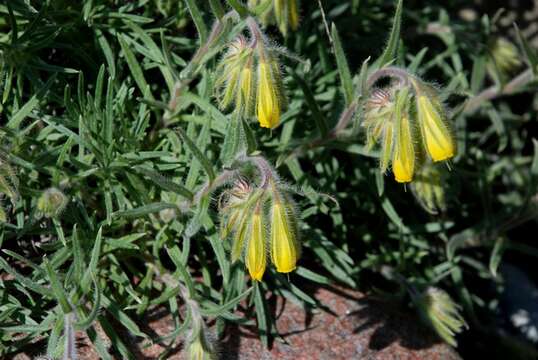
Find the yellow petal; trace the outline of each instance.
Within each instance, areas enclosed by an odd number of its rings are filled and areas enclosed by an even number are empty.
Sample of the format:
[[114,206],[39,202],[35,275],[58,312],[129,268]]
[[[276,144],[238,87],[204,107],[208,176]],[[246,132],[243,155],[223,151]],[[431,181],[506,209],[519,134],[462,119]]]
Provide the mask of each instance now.
[[403,183],[410,182],[413,178],[415,159],[415,155],[414,146],[412,141],[411,126],[407,116],[403,116],[399,123],[399,128],[397,134],[397,141],[394,152],[394,157],[392,163],[392,168],[396,181]]
[[450,131],[438,112],[434,107],[431,101],[425,95],[418,95],[418,111],[420,124],[426,148],[433,161],[440,161],[448,159],[454,156],[455,152],[455,146]]
[[272,211],[271,236],[271,254],[272,260],[275,265],[278,272],[287,273],[295,270],[298,253],[294,231],[290,226],[291,225],[287,217],[286,210],[281,203],[276,202],[273,206]]
[[265,238],[265,231],[262,220],[261,214],[255,213],[252,219],[251,230],[251,234],[248,245],[246,260],[246,265],[252,278],[258,281],[261,281],[265,271],[266,263]]

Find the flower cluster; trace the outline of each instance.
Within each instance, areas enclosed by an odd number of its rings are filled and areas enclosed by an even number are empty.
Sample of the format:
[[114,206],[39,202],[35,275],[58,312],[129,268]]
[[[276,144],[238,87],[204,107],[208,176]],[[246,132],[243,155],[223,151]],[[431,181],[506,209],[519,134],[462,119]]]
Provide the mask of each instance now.
[[52,187],[47,189],[42,193],[37,202],[37,208],[39,215],[43,216],[47,218],[53,218],[57,217],[62,213],[66,206],[68,202],[68,198],[62,191],[54,187]]
[[233,239],[231,257],[234,262],[244,255],[245,264],[252,278],[261,282],[267,264],[267,254],[269,253],[272,261],[278,272],[288,273],[296,269],[296,263],[300,255],[300,246],[298,240],[298,232],[294,205],[289,195],[272,180],[257,187],[252,186],[243,180],[238,180],[233,187],[224,193],[225,199],[221,207],[222,218],[221,235],[224,239],[230,235]]
[[276,49],[269,46],[267,41],[254,23],[250,41],[241,35],[228,45],[228,49],[218,67],[218,76],[215,84],[217,95],[221,109],[232,108],[237,115],[244,117],[249,117],[256,114],[261,127],[274,128],[279,125],[281,112],[287,103],[283,93],[283,88],[280,69]]
[[433,162],[443,161],[452,158],[456,152],[456,147],[444,108],[435,89],[410,75],[404,79],[387,87],[373,90],[366,104],[364,125],[367,131],[367,141],[370,149],[377,143],[381,143],[380,169],[384,172],[391,166],[396,181],[403,183],[411,182],[420,164],[424,154],[428,155]]
[[508,40],[502,37],[493,37],[488,43],[488,59],[486,68],[488,72],[494,79],[497,78],[497,74],[503,77],[509,75],[522,66],[522,62],[517,47]]

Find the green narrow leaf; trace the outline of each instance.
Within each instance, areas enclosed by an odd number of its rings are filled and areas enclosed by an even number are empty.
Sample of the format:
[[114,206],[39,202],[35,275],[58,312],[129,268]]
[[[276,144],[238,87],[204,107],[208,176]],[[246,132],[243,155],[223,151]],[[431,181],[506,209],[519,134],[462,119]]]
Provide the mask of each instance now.
[[333,40],[334,53],[336,58],[337,66],[340,78],[343,93],[345,97],[346,103],[348,106],[353,100],[353,86],[351,73],[349,67],[340,39],[337,29],[334,23],[332,25],[331,35]]
[[102,236],[102,227],[100,227],[97,234],[92,251],[91,255],[90,262],[81,282],[81,289],[85,294],[89,289],[89,285],[92,277],[97,275],[97,266],[100,256],[101,252]]
[[259,332],[260,337],[262,342],[266,348],[269,346],[269,335],[268,318],[269,314],[263,296],[261,287],[262,287],[261,283],[255,281],[254,288],[254,301]]
[[84,257],[79,238],[78,235],[77,223],[73,227],[71,239],[72,239],[73,255],[74,278],[77,283],[81,281],[83,277],[84,268],[85,266]]
[[108,79],[105,106],[104,122],[102,132],[103,130],[103,138],[105,139],[105,143],[108,147],[113,143],[112,138],[113,140],[114,124],[114,117],[113,102],[114,98],[113,89],[113,77],[110,76]]
[[206,42],[208,34],[208,30],[201,13],[200,10],[196,4],[195,0],[185,0],[187,7],[192,18],[199,35],[200,39],[200,43],[203,44]]
[[538,76],[538,57],[534,49],[530,46],[525,38],[518,28],[517,24],[514,24],[517,36],[524,54],[531,69],[534,76]]
[[178,134],[191,151],[193,155],[200,163],[206,172],[211,182],[215,179],[215,175],[212,164],[209,160],[200,150],[196,145],[187,135],[183,129],[179,127],[175,128],[175,129]]
[[168,254],[176,267],[177,271],[182,278],[188,290],[190,296],[192,299],[195,295],[195,291],[194,284],[191,277],[186,268],[183,261],[181,252],[177,246],[170,248],[165,248]]
[[229,121],[223,143],[222,148],[220,155],[220,159],[225,166],[230,166],[233,161],[235,156],[238,152],[240,145],[241,137],[241,121],[238,116],[232,116],[231,121]]
[[253,8],[250,9],[250,12],[256,16],[260,16],[262,15],[270,9],[273,4],[273,0],[265,0],[260,3]]
[[324,138],[327,136],[329,130],[327,125],[326,120],[321,111],[308,84],[303,80],[303,76],[298,76],[298,74],[292,71],[292,75],[294,79],[300,86],[304,96],[305,101],[311,112],[321,137]]
[[174,209],[180,211],[175,204],[162,202],[153,203],[132,209],[117,211],[111,214],[114,217],[135,218],[145,216],[154,213],[158,212],[165,209]]
[[112,196],[112,191],[110,187],[109,181],[105,181],[104,198],[105,202],[106,220],[105,220],[108,226],[112,223],[113,205]]
[[380,68],[384,66],[393,61],[396,57],[400,40],[401,22],[403,6],[403,0],[398,0],[394,17],[393,24],[390,36],[386,47],[383,53],[379,59],[375,61],[376,68]]
[[95,348],[101,359],[106,360],[113,360],[112,356],[109,353],[108,349],[100,335],[97,332],[93,327],[92,327],[87,330],[88,337],[93,344]]
[[51,265],[46,256],[44,259],[44,263],[54,296],[60,305],[64,314],[72,312],[72,309],[67,298],[67,296],[63,287],[57,276],[56,271]]
[[401,218],[396,211],[388,197],[384,196],[383,196],[381,201],[383,209],[391,221],[399,228],[402,233],[407,234],[410,232],[409,227],[405,226]]
[[47,345],[47,350],[46,350],[48,357],[49,355],[52,359],[54,357],[56,350],[58,346],[60,337],[62,332],[64,322],[63,320],[63,316],[57,316],[57,319],[55,324],[48,338]]
[[104,80],[105,68],[104,64],[102,64],[99,70],[95,86],[94,97],[94,107],[95,109],[99,109],[101,104],[103,91],[103,84]]
[[125,35],[119,34],[118,37],[119,42],[126,61],[133,77],[141,93],[147,98],[154,101],[154,98],[151,92],[148,84],[144,76],[143,70],[140,65],[135,56],[131,50],[125,39]]
[[110,323],[104,316],[99,316],[99,322],[102,328],[110,340],[110,342],[115,349],[120,353],[122,359],[135,360],[135,356],[133,354],[125,344],[121,338],[117,333],[115,329]]
[[220,1],[221,0],[209,0],[209,2],[211,9],[213,12],[213,13],[217,19],[221,19],[225,14],[224,9]]
[[236,0],[227,0],[227,2],[229,5],[231,7],[238,13],[241,18],[243,18],[247,16],[249,12],[247,7],[243,5],[240,1]]
[[[252,287],[247,290],[224,304],[219,306],[216,306],[210,309],[203,309],[205,308],[200,309],[203,316],[209,316],[214,317],[221,316],[225,312],[235,307],[242,300],[251,293],[253,289]],[[205,303],[206,307],[209,304]]]
[[154,183],[158,186],[167,191],[170,191],[178,194],[190,200],[193,198],[194,194],[183,186],[178,184],[167,178],[157,172],[147,168],[140,166],[136,166],[134,169],[140,173],[147,177]]
[[60,220],[56,218],[53,218],[52,221],[57,234],[58,238],[62,243],[65,247],[66,245],[66,241],[62,226]]
[[25,277],[12,268],[5,260],[4,258],[0,256],[0,268],[2,269],[11,275],[20,283],[27,288],[35,292],[45,296],[51,296],[51,291],[45,287]]
[[534,176],[538,176],[538,140],[536,139],[532,139],[534,150],[534,154],[532,163],[531,168],[531,172]]
[[139,327],[125,312],[121,310],[117,304],[117,302],[109,298],[103,294],[101,294],[102,302],[103,305],[110,314],[117,320],[133,335],[138,336],[143,338],[147,338],[147,335],[142,332]]
[[43,97],[50,87],[56,80],[56,74],[53,74],[40,90],[29,99],[11,118],[8,122],[6,126],[9,128],[18,128],[20,124],[36,107],[39,103],[40,99]]
[[83,331],[90,327],[93,324],[100,312],[101,302],[101,290],[98,283],[95,278],[92,278],[94,285],[94,293],[93,306],[89,314],[83,319],[75,323],[76,330],[81,330]]
[[108,71],[112,79],[115,79],[116,75],[116,67],[115,62],[114,55],[110,46],[109,42],[100,30],[96,30],[97,39],[105,58],[108,67]]
[[479,56],[474,59],[472,71],[471,82],[471,92],[474,94],[478,94],[482,86],[485,79],[486,73],[486,60],[487,60],[485,56]]
[[251,154],[255,151],[257,150],[258,144],[257,146],[257,141],[253,131],[248,122],[246,119],[241,119],[242,127],[242,136],[240,137],[244,138],[246,151],[247,154]]
[[489,265],[489,269],[493,277],[496,278],[497,276],[497,271],[502,259],[502,256],[506,247],[506,243],[504,238],[501,235],[496,241],[491,254],[490,257]]

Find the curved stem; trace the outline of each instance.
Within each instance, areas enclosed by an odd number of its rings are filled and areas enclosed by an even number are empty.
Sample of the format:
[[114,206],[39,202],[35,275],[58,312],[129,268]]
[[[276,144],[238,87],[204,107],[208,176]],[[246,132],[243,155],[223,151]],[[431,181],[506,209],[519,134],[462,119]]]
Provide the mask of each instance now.
[[367,89],[371,88],[379,79],[387,77],[394,78],[398,79],[398,80],[402,86],[408,86],[410,83],[410,78],[412,77],[407,71],[400,68],[396,67],[389,66],[389,67],[382,68],[377,70],[370,75],[367,80]]
[[260,183],[260,188],[265,190],[272,182],[276,183],[279,179],[277,174],[267,160],[261,156],[249,156],[245,154],[237,156],[237,161],[245,163],[249,163],[253,164],[257,168],[261,178]]

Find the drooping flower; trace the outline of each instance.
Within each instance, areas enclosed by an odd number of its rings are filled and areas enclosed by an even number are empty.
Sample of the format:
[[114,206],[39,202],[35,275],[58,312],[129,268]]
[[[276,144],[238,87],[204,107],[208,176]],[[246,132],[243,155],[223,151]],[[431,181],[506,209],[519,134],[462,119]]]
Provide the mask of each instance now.
[[425,148],[427,152],[434,162],[450,159],[455,155],[456,147],[450,130],[447,124],[440,104],[436,101],[431,99],[425,94],[419,93],[417,96],[417,109],[418,119]]
[[281,101],[278,85],[275,76],[274,66],[273,65],[261,58],[258,67],[258,77],[257,100],[257,105],[256,107],[258,120],[261,127],[273,129],[280,123]]
[[283,273],[288,273],[295,270],[297,261],[300,255],[300,250],[297,238],[297,233],[295,217],[293,206],[286,197],[286,194],[275,193],[271,210],[271,232],[270,236],[271,248],[271,257],[272,261],[275,265],[277,271]]
[[258,207],[252,216],[250,228],[250,236],[248,241],[246,257],[246,265],[251,277],[257,281],[261,281],[266,267],[266,231],[263,219],[263,213]]
[[394,154],[392,162],[392,169],[396,181],[403,183],[412,181],[415,167],[415,152],[412,134],[412,130],[408,115],[404,113],[397,123],[396,145],[394,150]]

